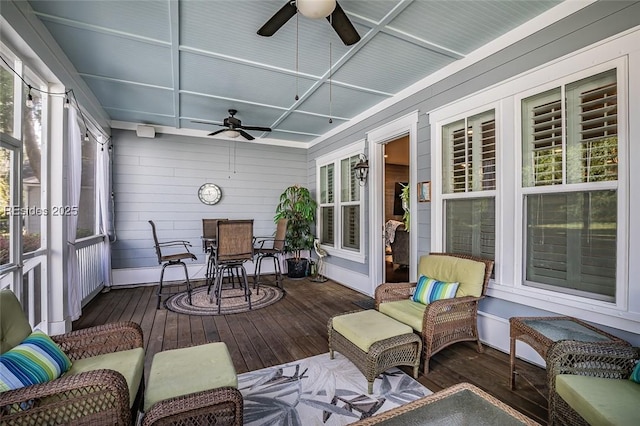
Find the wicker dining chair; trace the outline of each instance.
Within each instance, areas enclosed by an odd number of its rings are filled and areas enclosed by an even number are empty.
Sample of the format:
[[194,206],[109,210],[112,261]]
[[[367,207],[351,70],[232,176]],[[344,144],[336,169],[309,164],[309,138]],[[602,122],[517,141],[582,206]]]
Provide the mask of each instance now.
[[256,257],[255,263],[256,265],[254,275],[254,288],[256,288],[256,293],[259,293],[259,288],[261,280],[261,273],[262,261],[266,258],[270,258],[273,260],[275,275],[275,285],[283,289],[283,280],[280,263],[280,256],[283,252],[285,243],[285,238],[287,229],[288,219],[284,218],[278,220],[274,237],[259,237],[255,239],[254,246],[254,253]]
[[[424,373],[427,374],[429,370],[429,361],[432,355],[453,343],[465,341],[476,341],[478,346],[478,353],[483,351],[478,332],[477,321],[479,301],[485,296],[493,269],[494,261],[489,259],[479,258],[463,254],[447,253],[432,253],[428,256],[448,256],[454,258],[465,259],[484,263],[484,275],[478,279],[483,279],[481,293],[478,297],[470,296],[457,297],[450,299],[436,300],[425,307],[423,312],[420,326],[409,324],[421,335],[423,342]],[[409,302],[417,283],[385,283],[378,286],[375,291],[375,307],[380,311],[380,305],[387,302],[402,301]],[[419,266],[418,274],[425,274]],[[434,275],[433,279],[445,279]]]
[[211,301],[215,299],[218,307],[218,313],[220,313],[224,278],[226,275],[232,284],[235,278],[239,278],[240,284],[244,290],[244,297],[251,310],[251,292],[248,286],[247,274],[244,265],[245,262],[253,259],[254,254],[253,249],[253,220],[225,220],[217,222],[217,237],[215,246],[213,248],[213,255],[215,271],[215,278],[213,281],[213,291],[209,285]]
[[[176,292],[163,293],[163,283],[165,268],[173,266],[183,266],[186,280],[189,304],[191,304],[191,291],[192,291],[187,268],[184,262],[185,259],[197,260],[197,257],[188,250],[191,245],[188,241],[179,240],[159,242],[156,231],[155,223],[149,219],[149,224],[151,225],[158,263],[162,265],[161,273],[159,283],[157,290],[157,309],[160,309],[161,300],[162,296],[176,294]],[[176,247],[180,247],[180,250],[185,250],[169,254],[163,254],[163,249],[175,250]]]

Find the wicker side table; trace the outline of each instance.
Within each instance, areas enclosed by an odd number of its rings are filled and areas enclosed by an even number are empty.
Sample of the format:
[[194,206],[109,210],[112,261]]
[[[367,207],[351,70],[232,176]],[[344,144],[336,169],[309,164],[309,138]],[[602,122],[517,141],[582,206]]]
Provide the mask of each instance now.
[[[629,346],[629,343],[575,318],[566,316],[556,317],[510,317],[510,389],[515,389],[516,370],[515,372],[516,340],[523,341],[533,348],[546,362],[549,350],[557,341],[570,340],[609,345],[616,344]],[[547,399],[547,395],[541,394]]]
[[[333,328],[333,319],[339,316],[359,315],[365,312],[382,322],[398,322],[391,318],[374,310],[360,311],[337,315],[328,320],[328,339],[330,358],[334,359],[334,351],[338,351],[351,361],[364,375],[368,382],[368,394],[373,393],[373,383],[377,376],[392,367],[404,365],[413,367],[413,377],[417,379],[418,375],[422,345],[420,337],[413,332],[401,334],[374,342],[366,352]],[[358,334],[365,335],[373,330],[358,329]]]

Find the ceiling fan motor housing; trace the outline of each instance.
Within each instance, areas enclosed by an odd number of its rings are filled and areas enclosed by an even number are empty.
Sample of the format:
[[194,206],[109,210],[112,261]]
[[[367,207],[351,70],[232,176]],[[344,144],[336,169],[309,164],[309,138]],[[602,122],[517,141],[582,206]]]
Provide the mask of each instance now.
[[224,125],[228,127],[233,128],[241,126],[241,120],[238,119],[232,116],[231,117],[225,118],[223,122],[224,122]]

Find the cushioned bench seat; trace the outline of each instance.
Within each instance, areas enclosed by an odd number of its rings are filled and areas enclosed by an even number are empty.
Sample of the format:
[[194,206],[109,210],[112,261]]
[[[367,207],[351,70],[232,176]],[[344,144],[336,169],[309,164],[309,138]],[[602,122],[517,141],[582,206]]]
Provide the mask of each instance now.
[[404,324],[374,310],[363,311],[341,314],[330,318],[328,325],[329,333],[329,349],[331,360],[334,356],[334,350],[338,351],[350,360],[365,376],[368,382],[368,393],[372,393],[374,380],[381,373],[394,366],[406,365],[414,367],[414,377],[417,378],[422,346],[421,340],[413,331],[411,327]]
[[243,406],[242,396],[237,389],[237,374],[225,343],[218,342],[155,353],[153,358],[144,399],[144,412],[143,425],[150,425],[169,417],[174,421],[180,420],[192,424],[227,424],[242,425],[243,418],[242,414]]
[[640,425],[640,411],[637,406],[640,401],[640,384],[624,379],[614,379],[566,374],[556,375],[556,391],[562,398],[566,402],[590,424],[595,425]]

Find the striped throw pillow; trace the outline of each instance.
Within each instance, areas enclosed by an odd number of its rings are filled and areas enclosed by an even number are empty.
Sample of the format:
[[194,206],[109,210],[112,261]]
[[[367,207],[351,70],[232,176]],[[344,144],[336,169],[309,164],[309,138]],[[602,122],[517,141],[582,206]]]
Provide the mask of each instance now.
[[37,329],[20,344],[0,356],[0,392],[19,388],[35,384],[44,383],[58,378],[71,367],[71,361],[49,336]]
[[424,276],[420,276],[414,293],[411,300],[427,305],[434,301],[444,299],[454,298],[459,285],[459,282],[446,282],[440,281]]
[[640,383],[640,361],[638,361],[635,366],[629,379],[637,383]]

